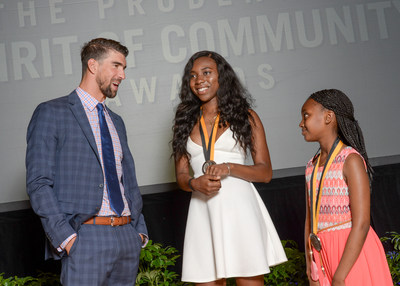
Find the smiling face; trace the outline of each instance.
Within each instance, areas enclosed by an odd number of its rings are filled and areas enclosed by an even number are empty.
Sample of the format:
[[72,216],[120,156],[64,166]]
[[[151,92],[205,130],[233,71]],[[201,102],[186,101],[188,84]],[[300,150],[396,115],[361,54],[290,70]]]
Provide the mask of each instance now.
[[304,104],[301,111],[302,119],[299,126],[302,130],[302,134],[305,140],[309,142],[318,141],[322,136],[326,130],[327,125],[325,124],[327,111],[323,106],[312,99],[308,99]]
[[96,75],[96,81],[100,90],[105,97],[112,98],[116,96],[120,82],[125,78],[126,59],[124,55],[120,53],[113,50],[110,50],[105,58],[98,61],[99,66],[98,71]]
[[217,92],[219,88],[218,77],[219,77],[217,65],[213,59],[208,57],[200,57],[194,61],[193,66],[190,72],[190,87],[193,93],[203,102],[208,102],[212,100],[217,98]]

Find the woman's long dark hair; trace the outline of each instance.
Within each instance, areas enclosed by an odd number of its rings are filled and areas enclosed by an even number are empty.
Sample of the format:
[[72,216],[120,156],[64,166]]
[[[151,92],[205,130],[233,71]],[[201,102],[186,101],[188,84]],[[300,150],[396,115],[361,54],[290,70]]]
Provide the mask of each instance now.
[[325,108],[334,112],[337,120],[339,137],[343,142],[345,144],[352,147],[360,153],[366,162],[369,179],[372,180],[373,169],[369,162],[365,146],[363,134],[358,122],[354,117],[354,108],[351,101],[342,91],[334,89],[326,89],[313,93],[310,98],[322,105]]
[[235,139],[245,151],[249,149],[253,151],[251,122],[249,121],[254,119],[249,111],[252,103],[252,99],[250,95],[240,82],[232,67],[222,56],[215,52],[211,51],[201,51],[194,54],[189,60],[184,69],[179,97],[181,101],[177,107],[174,121],[173,130],[172,148],[173,150],[172,156],[177,160],[184,156],[191,158],[186,148],[187,141],[192,129],[199,119],[200,109],[202,102],[192,91],[190,87],[190,74],[195,60],[201,57],[208,57],[213,59],[217,66],[219,88],[217,92],[218,108],[220,115],[220,126],[226,127],[228,124],[233,133]]

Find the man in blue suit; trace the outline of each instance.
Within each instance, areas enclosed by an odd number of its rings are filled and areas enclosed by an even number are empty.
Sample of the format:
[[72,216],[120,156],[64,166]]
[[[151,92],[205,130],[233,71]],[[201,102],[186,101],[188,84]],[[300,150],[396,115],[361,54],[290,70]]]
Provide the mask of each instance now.
[[[118,42],[109,39],[97,38],[85,44],[81,50],[82,76],[80,85],[69,95],[42,103],[35,110],[28,128],[26,161],[27,175],[27,190],[33,210],[40,217],[47,239],[45,258],[62,259],[61,281],[63,285],[134,285],[138,267],[140,251],[148,239],[146,226],[142,213],[142,200],[136,179],[134,161],[128,146],[126,131],[122,118],[107,108],[104,104],[105,98],[115,98],[120,83],[125,78],[126,58],[129,50]],[[109,173],[114,173],[115,181],[109,180]],[[110,148],[104,149],[106,145]]]

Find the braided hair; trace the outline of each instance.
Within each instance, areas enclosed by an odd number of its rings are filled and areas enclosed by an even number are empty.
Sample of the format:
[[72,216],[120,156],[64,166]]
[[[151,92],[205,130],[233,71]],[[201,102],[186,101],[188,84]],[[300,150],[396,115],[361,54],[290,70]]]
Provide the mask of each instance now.
[[351,101],[342,91],[334,89],[324,89],[326,90],[321,90],[314,93],[309,97],[320,104],[325,108],[334,112],[337,120],[339,137],[343,142],[345,144],[352,147],[359,152],[366,162],[367,167],[367,171],[370,181],[372,181],[373,170],[368,158],[365,146],[363,134],[358,122],[354,117],[354,108]]

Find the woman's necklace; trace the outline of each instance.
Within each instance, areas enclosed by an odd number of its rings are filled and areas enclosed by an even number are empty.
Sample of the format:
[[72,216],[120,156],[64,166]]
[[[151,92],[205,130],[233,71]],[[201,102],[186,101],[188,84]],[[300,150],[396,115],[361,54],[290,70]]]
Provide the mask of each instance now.
[[216,115],[211,119],[207,119],[207,120],[209,124],[209,125],[213,125],[215,121],[216,117],[217,119],[218,114]]

